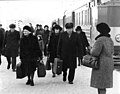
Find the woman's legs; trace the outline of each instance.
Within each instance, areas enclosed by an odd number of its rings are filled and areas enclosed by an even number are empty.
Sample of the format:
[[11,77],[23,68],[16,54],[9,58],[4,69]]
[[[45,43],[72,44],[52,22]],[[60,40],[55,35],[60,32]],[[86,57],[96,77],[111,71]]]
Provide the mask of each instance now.
[[28,82],[27,80],[26,85],[29,85],[34,86],[34,80],[33,82],[34,76],[34,72],[33,72],[29,75],[28,76]]
[[54,63],[52,63],[52,72],[53,76],[51,77],[56,77],[56,76],[53,70],[54,68]]
[[8,64],[7,69],[10,69],[11,59],[11,57],[6,57],[7,59]]
[[80,66],[82,62],[82,57],[78,57],[78,66]]
[[33,82],[34,77],[34,73],[33,71],[30,75],[31,79],[31,81],[30,85],[33,86],[34,86],[34,80]]
[[28,82],[27,80],[26,85],[30,85],[31,81],[30,79],[30,75],[28,75]]
[[99,89],[98,87],[98,94],[106,94],[106,88],[102,89]]

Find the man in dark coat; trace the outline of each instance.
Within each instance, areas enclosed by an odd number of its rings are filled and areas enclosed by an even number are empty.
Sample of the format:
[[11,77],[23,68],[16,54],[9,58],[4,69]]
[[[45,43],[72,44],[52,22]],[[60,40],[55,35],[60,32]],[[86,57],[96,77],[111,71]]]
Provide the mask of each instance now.
[[58,57],[60,57],[63,61],[63,81],[66,81],[67,71],[68,67],[69,68],[69,72],[68,77],[69,84],[73,84],[74,77],[75,73],[75,69],[77,66],[76,58],[77,56],[77,52],[76,54],[77,50],[77,46],[78,47],[80,52],[81,52],[81,56],[82,54],[82,45],[80,41],[78,40],[80,40],[77,33],[75,32],[73,32],[73,23],[68,23],[64,26],[66,27],[66,32],[61,33],[58,46]]
[[43,39],[44,45],[44,55],[47,56],[47,48],[49,35],[50,31],[49,32],[49,27],[50,26],[46,25],[44,27]]
[[18,55],[19,44],[20,38],[20,33],[19,32],[15,30],[16,25],[14,24],[10,24],[9,26],[10,30],[8,31],[6,31],[5,36],[4,44],[5,50],[5,55],[7,59],[8,63],[7,69],[10,69],[11,62],[12,63],[12,67],[13,71],[14,72],[16,68],[16,58]]
[[1,57],[3,45],[4,35],[5,31],[2,27],[2,24],[0,24],[0,66],[1,64]]

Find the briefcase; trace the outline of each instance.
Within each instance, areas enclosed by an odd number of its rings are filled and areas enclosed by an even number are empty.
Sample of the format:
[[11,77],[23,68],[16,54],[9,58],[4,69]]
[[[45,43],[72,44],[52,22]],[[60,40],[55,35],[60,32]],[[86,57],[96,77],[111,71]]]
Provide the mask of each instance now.
[[54,73],[59,75],[60,74],[62,73],[62,68],[63,60],[58,59],[60,58],[55,58],[54,60],[53,71]]

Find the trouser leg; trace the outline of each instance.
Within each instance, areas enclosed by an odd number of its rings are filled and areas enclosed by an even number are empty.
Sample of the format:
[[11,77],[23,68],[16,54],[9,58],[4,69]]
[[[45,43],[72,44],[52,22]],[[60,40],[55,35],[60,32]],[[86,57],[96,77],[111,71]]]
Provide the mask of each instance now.
[[31,81],[30,85],[33,86],[34,86],[34,79],[33,81],[34,77],[34,73],[33,71],[30,75],[31,77]]
[[15,70],[16,68],[16,57],[12,57],[12,69]]
[[1,59],[1,53],[0,55],[0,66],[2,62]]
[[76,69],[69,69],[68,81],[71,82],[74,80],[75,70]]
[[30,76],[31,76],[31,80],[33,81],[34,77],[34,72],[32,72]]
[[46,48],[46,44],[44,44],[44,56],[47,56]]
[[98,87],[98,94],[106,94],[106,89],[105,88],[103,89],[99,89]]
[[67,71],[67,69],[64,69],[63,72],[63,81],[66,81]]
[[7,69],[10,69],[11,59],[11,57],[6,57],[8,64]]
[[80,66],[80,61],[81,63],[79,56],[78,58],[78,66]]

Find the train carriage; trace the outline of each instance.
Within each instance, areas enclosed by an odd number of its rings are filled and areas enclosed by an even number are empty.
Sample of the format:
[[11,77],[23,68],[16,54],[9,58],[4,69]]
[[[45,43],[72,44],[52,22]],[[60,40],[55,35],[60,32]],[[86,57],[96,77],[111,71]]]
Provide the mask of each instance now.
[[[120,58],[120,0],[106,0],[106,2],[102,3],[100,1],[102,0],[91,0],[91,2],[89,2],[86,4],[74,10],[73,10],[65,15],[63,17],[63,22],[62,27],[64,27],[65,23],[69,22],[73,22],[74,26],[74,28],[79,25],[80,25],[85,33],[86,33],[88,41],[92,47],[95,41],[95,37],[99,34],[96,29],[96,25],[101,22],[105,22],[106,23],[110,26],[111,30],[111,37],[114,43],[114,53],[115,57],[116,57]],[[99,2],[95,2],[98,1],[99,1]]]

